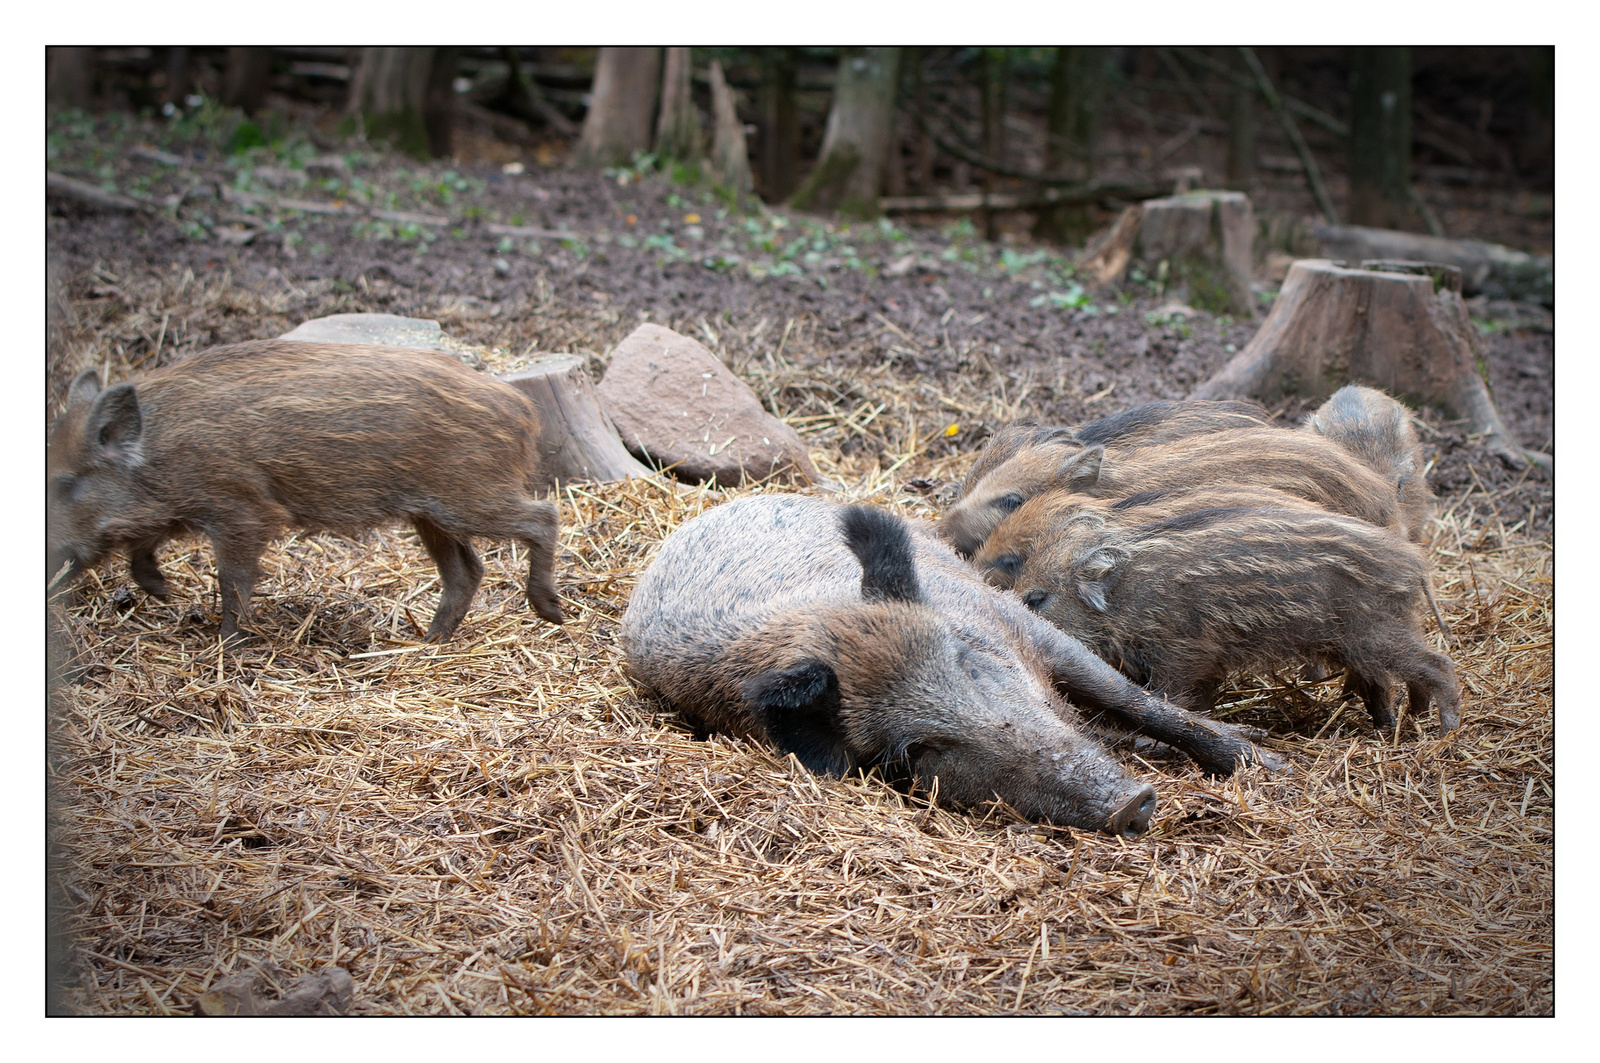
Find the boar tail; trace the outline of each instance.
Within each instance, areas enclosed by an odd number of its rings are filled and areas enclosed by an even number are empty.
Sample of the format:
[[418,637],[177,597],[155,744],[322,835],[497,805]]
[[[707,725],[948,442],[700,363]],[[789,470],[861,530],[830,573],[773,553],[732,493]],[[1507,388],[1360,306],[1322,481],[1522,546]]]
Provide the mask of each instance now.
[[904,522],[887,511],[871,507],[851,505],[843,508],[841,522],[847,544],[863,566],[861,593],[865,600],[916,602],[923,600],[914,562],[914,553],[910,535]]

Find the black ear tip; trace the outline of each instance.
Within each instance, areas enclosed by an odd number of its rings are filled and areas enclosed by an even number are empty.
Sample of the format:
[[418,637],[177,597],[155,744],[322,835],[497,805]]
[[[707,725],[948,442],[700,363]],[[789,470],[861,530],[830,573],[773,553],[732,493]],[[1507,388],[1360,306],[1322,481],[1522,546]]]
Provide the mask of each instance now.
[[909,531],[904,521],[888,511],[872,507],[853,505],[844,507],[840,519],[846,543],[861,564],[863,571],[861,588],[864,599],[920,601],[921,594],[915,568],[914,549]]

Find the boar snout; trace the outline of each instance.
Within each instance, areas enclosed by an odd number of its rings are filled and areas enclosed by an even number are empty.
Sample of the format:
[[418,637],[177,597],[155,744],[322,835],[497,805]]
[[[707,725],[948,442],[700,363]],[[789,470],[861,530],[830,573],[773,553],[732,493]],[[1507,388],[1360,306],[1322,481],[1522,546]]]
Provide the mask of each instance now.
[[1145,784],[1138,788],[1128,800],[1110,816],[1105,828],[1108,833],[1134,836],[1145,833],[1157,805],[1157,795],[1153,786]]

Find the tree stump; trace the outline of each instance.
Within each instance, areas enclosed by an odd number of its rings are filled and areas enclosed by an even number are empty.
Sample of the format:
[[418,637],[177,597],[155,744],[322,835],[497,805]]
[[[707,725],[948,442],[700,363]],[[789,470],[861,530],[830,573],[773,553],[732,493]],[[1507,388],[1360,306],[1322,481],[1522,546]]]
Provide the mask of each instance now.
[[626,449],[589,376],[583,357],[567,354],[546,354],[524,369],[498,377],[527,395],[539,409],[541,465],[552,481],[591,480],[609,482],[634,477],[656,477],[656,472],[637,461]]
[[1168,264],[1167,285],[1175,297],[1199,309],[1254,318],[1254,307],[1250,290],[1254,220],[1250,200],[1241,192],[1204,190],[1143,202],[1134,253],[1153,273],[1163,261]]
[[1193,392],[1192,399],[1254,398],[1269,404],[1291,394],[1321,402],[1349,382],[1380,388],[1413,404],[1429,403],[1469,423],[1472,432],[1486,435],[1489,448],[1514,468],[1524,468],[1529,461],[1553,472],[1552,457],[1520,447],[1503,424],[1478,368],[1482,357],[1460,293],[1460,270],[1438,263],[1368,261],[1354,269],[1325,259],[1295,261],[1271,311],[1254,337],[1223,369]]
[[713,178],[717,185],[732,192],[738,199],[744,197],[752,191],[753,183],[743,125],[737,114],[734,96],[726,83],[721,66],[716,60],[711,60],[709,71],[713,103],[714,129],[711,162]]

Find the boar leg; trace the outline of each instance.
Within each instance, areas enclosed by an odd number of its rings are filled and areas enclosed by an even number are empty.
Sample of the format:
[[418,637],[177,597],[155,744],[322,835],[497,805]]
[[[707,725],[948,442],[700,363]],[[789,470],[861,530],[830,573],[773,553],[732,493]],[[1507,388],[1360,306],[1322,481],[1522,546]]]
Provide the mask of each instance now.
[[1352,667],[1346,672],[1345,691],[1361,698],[1365,704],[1374,725],[1381,732],[1393,731],[1395,720],[1390,707],[1394,699],[1394,691],[1386,676],[1374,673],[1365,675],[1359,669]]
[[527,597],[530,607],[543,619],[556,625],[564,622],[553,575],[553,567],[559,528],[557,507],[549,501],[536,501],[529,505],[518,534],[528,549],[530,558]]
[[1035,644],[1047,655],[1056,681],[1076,704],[1109,714],[1130,730],[1152,737],[1188,754],[1207,772],[1230,775],[1240,763],[1261,764],[1275,771],[1287,767],[1285,760],[1255,746],[1234,727],[1193,714],[1176,705],[1150,695],[1085,648],[1082,644],[1041,620],[1029,626],[1035,637]]
[[231,528],[224,533],[213,533],[212,538],[217,565],[221,607],[220,637],[226,642],[240,640],[239,621],[247,616],[254,582],[258,572],[259,559],[271,537],[270,533],[258,528],[241,529]]
[[1420,716],[1431,702],[1438,705],[1440,734],[1445,736],[1459,727],[1459,690],[1452,662],[1446,657],[1420,647],[1416,659],[1410,667],[1407,685],[1411,711]]
[[429,519],[418,517],[413,522],[425,547],[437,566],[441,582],[441,598],[426,636],[426,641],[439,642],[448,640],[464,617],[480,583],[484,569],[469,540],[450,535]]
[[160,539],[136,544],[129,550],[130,571],[135,582],[147,593],[160,600],[167,600],[170,590],[169,585],[160,569],[154,552],[160,544]]

